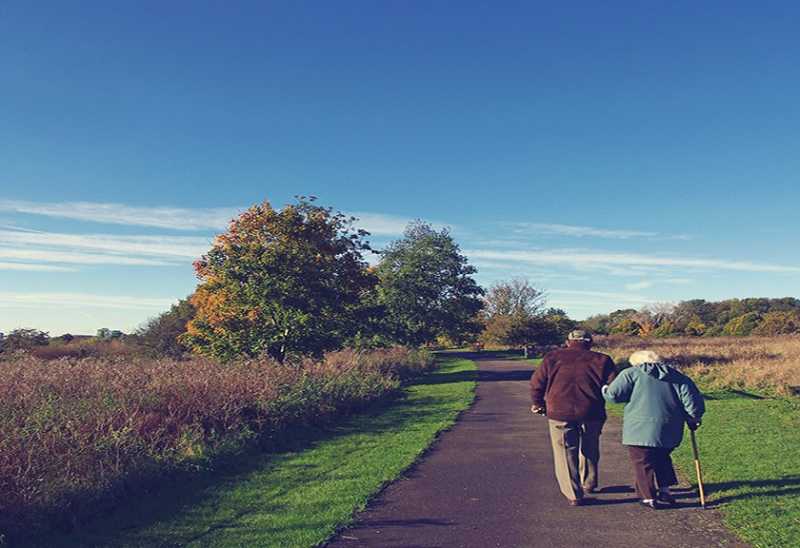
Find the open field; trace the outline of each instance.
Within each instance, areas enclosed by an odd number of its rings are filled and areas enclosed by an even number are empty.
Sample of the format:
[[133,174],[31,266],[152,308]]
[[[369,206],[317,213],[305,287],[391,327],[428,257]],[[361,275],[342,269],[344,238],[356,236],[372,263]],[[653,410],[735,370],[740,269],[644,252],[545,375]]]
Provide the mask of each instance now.
[[720,389],[751,390],[779,395],[794,395],[800,390],[800,337],[786,336],[782,337],[730,337],[708,338],[694,337],[641,339],[636,337],[613,337],[597,338],[598,350],[610,354],[617,363],[624,362],[634,350],[651,349],[678,366],[706,389]]
[[[304,429],[277,453],[254,453],[241,460],[232,468],[204,477],[190,484],[175,485],[143,505],[130,504],[82,529],[78,534],[41,540],[39,546],[221,546],[310,547],[324,541],[339,527],[349,522],[355,510],[359,510],[384,485],[393,480],[425,451],[441,430],[453,424],[458,414],[470,404],[474,396],[474,362],[446,357],[436,371],[413,382],[403,390],[402,397],[384,406],[380,405],[326,429]],[[440,378],[450,379],[463,374],[461,382],[439,382]]]
[[67,360],[45,361],[23,355],[0,363],[0,531],[12,539],[54,527],[68,532],[96,513],[99,507],[108,508],[120,500],[136,496],[152,484],[173,473],[191,474],[214,466],[217,458],[237,453],[257,442],[268,449],[274,436],[301,426],[323,424],[399,391],[401,379],[429,370],[434,362],[430,354],[399,348],[363,353],[346,351],[329,354],[323,362],[308,360],[290,366],[264,359],[222,365],[209,360]]

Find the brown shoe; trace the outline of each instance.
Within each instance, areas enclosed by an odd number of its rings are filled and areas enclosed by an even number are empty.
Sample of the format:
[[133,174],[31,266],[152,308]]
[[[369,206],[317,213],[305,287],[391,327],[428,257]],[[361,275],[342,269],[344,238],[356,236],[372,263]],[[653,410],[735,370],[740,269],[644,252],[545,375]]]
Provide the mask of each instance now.
[[597,487],[584,487],[583,490],[587,493],[594,493],[592,494],[600,493],[601,491],[601,489]]

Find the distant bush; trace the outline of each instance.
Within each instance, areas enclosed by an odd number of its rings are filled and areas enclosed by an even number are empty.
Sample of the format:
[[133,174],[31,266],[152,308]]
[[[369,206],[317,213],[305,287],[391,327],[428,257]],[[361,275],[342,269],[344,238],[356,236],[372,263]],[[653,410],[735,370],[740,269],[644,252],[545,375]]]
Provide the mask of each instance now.
[[34,329],[29,329],[23,328],[11,331],[8,335],[3,338],[1,351],[11,353],[22,350],[28,350],[37,347],[49,344],[49,333]]
[[758,325],[752,331],[752,335],[766,336],[787,335],[800,333],[800,313],[792,311],[777,311],[765,314]]
[[136,344],[143,348],[144,353],[152,357],[165,357],[180,358],[189,352],[189,347],[183,344],[178,337],[187,332],[187,324],[195,316],[195,309],[189,300],[185,299],[172,306],[169,310],[150,320],[135,333]]
[[760,298],[732,299],[716,302],[710,302],[700,299],[685,301],[675,304],[660,304],[650,305],[638,311],[630,309],[618,310],[609,314],[594,315],[581,322],[582,326],[598,334],[621,333],[643,337],[655,336],[664,337],[688,335],[705,337],[761,335],[765,336],[800,333],[800,299],[788,298]]
[[751,334],[758,325],[762,318],[761,314],[757,312],[749,312],[747,313],[736,317],[730,320],[724,327],[722,331],[722,335],[737,336],[746,336]]
[[52,344],[32,348],[27,352],[34,357],[44,360],[56,360],[66,358],[78,359],[87,358],[111,358],[134,357],[139,353],[139,348],[123,341],[114,339],[102,341],[90,338],[65,344]]
[[638,335],[641,329],[641,325],[632,318],[624,318],[617,323],[613,325],[610,332],[613,334],[632,335]]
[[426,371],[433,365],[430,353],[397,348],[365,353],[346,351],[329,354],[323,361],[305,360],[288,367],[266,358],[221,365],[204,359],[182,361],[162,360],[97,359],[44,361],[25,354],[0,363],[0,496],[0,530],[15,536],[34,534],[39,529],[55,525],[67,527],[121,497],[140,482],[179,470],[190,471],[206,466],[221,454],[238,451],[254,440],[261,440],[294,426],[324,421],[387,395],[398,388],[400,379]]

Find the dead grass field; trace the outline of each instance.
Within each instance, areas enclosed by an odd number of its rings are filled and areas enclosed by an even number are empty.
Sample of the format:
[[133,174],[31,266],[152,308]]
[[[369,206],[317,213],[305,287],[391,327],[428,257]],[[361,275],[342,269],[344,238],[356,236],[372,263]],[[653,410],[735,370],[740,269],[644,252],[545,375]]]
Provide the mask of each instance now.
[[707,388],[766,391],[782,395],[798,395],[800,391],[800,337],[794,336],[778,337],[727,337],[711,338],[689,337],[654,339],[642,339],[634,337],[600,337],[597,341],[597,350],[607,353],[617,362],[622,362],[636,350],[649,349],[655,351],[669,362],[675,364]]

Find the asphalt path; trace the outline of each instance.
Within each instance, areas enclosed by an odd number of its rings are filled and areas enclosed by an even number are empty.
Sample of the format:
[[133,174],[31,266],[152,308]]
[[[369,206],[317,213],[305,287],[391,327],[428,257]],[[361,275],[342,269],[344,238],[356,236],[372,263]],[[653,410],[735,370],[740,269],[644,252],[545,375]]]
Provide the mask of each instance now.
[[745,546],[723,529],[717,510],[699,508],[695,493],[687,487],[677,492],[680,505],[674,509],[654,511],[640,506],[631,486],[633,476],[626,451],[621,445],[621,422],[613,417],[606,423],[601,440],[600,484],[603,491],[595,496],[597,504],[570,508],[556,485],[546,419],[530,413],[528,382],[533,370],[524,362],[478,358],[479,376],[476,401],[452,429],[443,434],[428,454],[401,479],[388,486],[356,519],[355,525],[343,531],[326,546],[333,548],[374,547],[379,548],[520,547],[684,547]]

